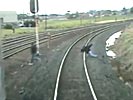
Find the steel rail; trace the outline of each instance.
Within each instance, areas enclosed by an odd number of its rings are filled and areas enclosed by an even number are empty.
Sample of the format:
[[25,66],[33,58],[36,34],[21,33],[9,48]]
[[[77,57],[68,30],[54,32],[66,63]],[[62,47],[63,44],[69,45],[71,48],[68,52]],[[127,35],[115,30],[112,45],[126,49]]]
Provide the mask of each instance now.
[[[23,48],[18,50],[15,50],[15,52],[10,54],[3,57],[3,59],[7,58],[13,55],[13,54],[15,54],[30,47],[30,45],[29,44],[31,44],[31,42],[33,42],[33,41],[31,41],[27,43],[24,43],[25,44],[18,45],[13,47],[9,47],[10,48],[2,51],[3,54],[4,52],[10,51],[10,50],[17,49],[18,47],[23,47],[23,46],[26,46]],[[55,39],[59,37],[62,35],[64,36],[64,35],[68,35],[63,33],[60,33],[60,34],[55,34],[55,35],[53,35],[52,39]],[[47,40],[48,38],[44,37],[40,39],[40,44],[41,44],[48,41]],[[94,27],[95,28],[99,27],[99,26],[97,26],[95,27],[93,26],[92,28]],[[70,33],[71,31],[69,31]],[[101,26],[100,27],[101,27]],[[67,31],[68,32],[68,31]]]
[[[2,57],[2,59],[5,59],[18,53],[31,47],[31,46],[28,42],[27,45],[26,44],[24,48],[19,48],[21,49],[15,48],[18,49],[13,51],[15,52],[12,52]],[[39,44],[45,43],[43,42],[47,42],[47,40],[43,40],[39,42],[41,43]],[[52,40],[57,38],[61,36],[55,36],[57,37],[53,37]],[[2,52],[3,52],[3,51],[2,50]]]
[[[98,100],[96,94],[92,85],[92,84],[89,73],[88,72],[86,62],[85,51],[83,54],[83,63],[86,76],[88,84],[90,88],[91,92],[93,96],[93,98],[94,100]],[[88,43],[89,44],[90,41],[98,35],[101,35],[98,33],[96,34],[89,39],[86,43],[85,45],[86,47]]]
[[[2,41],[15,40],[16,40],[27,37],[28,35],[28,37],[32,35],[34,36],[33,32],[32,34],[26,34],[18,36],[13,37],[9,37],[2,40]],[[92,24],[94,25],[89,25],[77,27],[70,28],[61,30],[53,31],[52,32],[56,32],[60,33],[60,31],[63,32],[64,31],[73,30],[81,28],[94,26],[99,25],[104,25],[102,24]],[[51,32],[52,31],[45,31],[47,32]],[[110,23],[106,23],[104,24],[108,24]],[[43,34],[43,33],[42,32],[42,34]]]
[[[57,100],[57,95],[58,95],[59,80],[60,81],[61,73],[62,72],[62,68],[63,68],[64,63],[69,53],[71,51],[72,48],[76,43],[79,42],[82,38],[86,37],[87,35],[90,35],[89,33],[76,40],[75,42],[72,43],[72,45],[67,50],[64,56],[64,55],[60,65],[60,63],[59,70],[58,70],[57,79],[56,78],[55,91],[54,91],[54,100]],[[87,81],[90,86],[90,87],[94,100],[97,100],[97,98],[94,91],[94,89],[93,89],[91,81],[89,80],[88,73],[87,69],[87,70],[84,62],[85,75],[86,74]],[[95,36],[99,35],[100,33],[102,33],[107,30],[103,30],[99,32]],[[94,31],[93,32],[90,32],[90,33],[93,33]],[[83,58],[85,60],[84,58]],[[114,26],[115,27],[115,26]],[[96,31],[95,31],[96,32]],[[94,38],[94,37],[93,37]],[[91,85],[90,84],[91,84]]]
[[[27,45],[25,45],[25,47],[21,49],[15,50],[15,51],[8,54],[2,57],[2,59],[5,59],[14,55],[18,53],[31,47],[31,45],[29,44]],[[44,41],[40,41],[40,45],[41,44],[45,42],[47,42],[47,40],[42,40]],[[56,37],[51,38],[54,39],[55,39],[59,37],[60,36],[56,36]]]
[[[88,84],[90,88],[91,92],[93,96],[93,98],[94,100],[98,100],[96,94],[92,85],[92,83],[90,79],[90,75],[88,73],[86,62],[85,55],[85,51],[83,54],[83,63],[86,76]],[[97,34],[93,36],[86,42],[85,46],[87,46],[87,45],[92,39],[98,35],[99,34]]]
[[[19,44],[15,44],[12,48],[12,45],[9,46],[7,46],[8,47],[3,49],[2,53],[18,48],[18,47],[21,47],[32,43],[34,40],[28,40],[28,42],[27,41],[24,43],[20,45]],[[72,32],[75,31],[75,30],[72,30],[72,31],[67,31],[67,32],[64,32],[60,34],[57,34],[52,36],[52,39],[54,39],[55,37],[59,37],[63,35],[64,36],[64,35],[68,35],[68,34],[64,34],[64,33]],[[40,40],[39,41],[45,40],[44,39],[48,39],[48,37],[43,37],[43,38],[40,38]],[[3,47],[6,47],[6,46],[3,46]],[[80,30],[80,29],[79,29]],[[77,30],[76,30],[77,31]],[[33,38],[34,39],[34,38]],[[42,42],[41,42],[42,43]],[[11,47],[10,46],[11,46]]]
[[[2,54],[6,56],[1,57],[4,59],[5,59],[13,55],[26,49],[30,47],[29,43],[30,44],[32,44],[30,43],[34,41],[30,41],[28,42],[20,45],[14,44],[18,46],[8,47],[8,49],[3,49],[2,53],[4,53]],[[70,31],[59,33],[51,36],[54,37],[51,39],[54,39],[61,36],[62,34],[63,36],[68,34],[63,34],[66,33],[71,32],[79,30],[81,30],[81,29],[78,29]],[[48,38],[45,37],[40,39],[40,44],[45,42],[48,40],[43,40]],[[14,50],[16,51],[7,55],[4,54],[5,52],[12,51],[10,50]],[[93,26],[90,28],[95,28],[102,27],[105,25],[100,25],[102,26]],[[22,47],[25,46],[24,48],[16,50],[15,49]],[[83,29],[87,29],[85,28],[81,28]]]
[[[66,30],[53,31],[51,32],[55,32],[61,33],[74,30],[79,29],[81,29],[87,27],[87,28],[92,27],[90,28],[94,27],[99,26],[113,24],[117,22],[108,22],[110,23],[99,24],[95,24],[83,26],[71,28],[65,29]],[[4,44],[15,41],[20,40],[27,38],[29,39],[30,37],[34,37],[34,34],[27,34],[23,35],[14,37],[10,37],[8,38],[2,39],[3,43]],[[42,34],[38,34],[40,35],[44,35],[44,33],[40,33]],[[122,21],[119,21],[116,23],[120,23]],[[46,32],[50,32],[52,31],[48,31]],[[62,32],[60,32],[60,31],[61,31]]]
[[[59,67],[58,73],[57,76],[55,88],[54,95],[54,100],[57,100],[58,91],[59,83],[61,75],[61,72],[65,61],[69,53],[75,44],[79,42],[80,40],[93,33],[94,33],[98,32],[99,34],[104,31],[106,30],[103,30],[103,27],[101,32],[101,29],[99,29],[95,31],[88,33],[84,35],[71,44],[69,48],[67,50],[64,56],[63,57],[63,58]],[[104,29],[108,30],[110,28],[108,27]],[[100,31],[100,32],[99,33],[99,31]]]
[[[112,23],[106,23],[102,24],[96,24],[89,26],[85,26],[73,28],[69,28],[69,30],[61,30],[65,32],[59,32],[56,34],[55,34],[51,36],[59,35],[73,31],[78,30],[85,29],[86,28],[90,28],[103,26],[111,24],[114,24]],[[28,34],[26,35],[18,36],[16,37],[6,38],[2,40],[3,42],[1,43],[6,44],[12,42],[14,42],[14,40],[16,44],[16,41],[24,39],[30,39],[31,37],[35,37],[34,34]],[[40,37],[44,35],[44,33],[38,34],[40,35]],[[46,34],[45,36],[47,36]]]
[[[93,87],[90,77],[88,70],[87,69],[86,58],[85,54],[86,54],[84,51],[83,56],[83,63],[86,76],[88,84],[90,88],[91,92],[93,96],[93,98],[94,100],[98,100],[97,97],[97,96]],[[96,36],[101,35],[98,33],[96,34],[89,39],[88,40],[85,44],[86,47]]]
[[[23,41],[23,40],[15,41],[12,43],[9,42],[8,44],[8,40],[6,44],[3,44],[2,49],[3,57],[1,58],[5,59],[11,56],[24,50],[29,48],[31,43],[35,41],[32,39],[34,39],[32,35],[31,40],[30,39],[26,41],[26,40],[25,37],[24,38],[25,40]],[[101,25],[86,27],[88,26],[82,27],[80,28],[82,29],[77,29],[77,27],[75,31],[74,29],[72,30],[68,30],[70,31],[63,32],[56,34],[55,34],[51,36],[53,40],[54,39],[55,39],[62,36],[67,35],[66,33],[72,32],[80,30],[83,30],[88,28],[92,28],[93,30],[101,27],[107,26],[111,25],[110,26],[113,24],[109,25],[111,24],[99,24]],[[46,35],[42,34],[40,34],[40,38],[41,37],[39,41],[40,41],[40,45],[41,44],[45,42],[47,42],[48,37]],[[19,44],[17,44],[22,42],[22,41],[25,42],[26,43]],[[11,51],[10,52],[12,53],[8,54],[10,53],[7,54],[7,52]],[[116,23],[115,24],[120,24],[118,22]],[[114,24],[114,22],[112,23]],[[16,40],[16,38],[14,39]]]
[[[19,43],[24,42],[24,41],[33,39],[36,37],[34,35],[30,35],[32,36],[22,37],[21,39],[17,38],[19,39],[15,38],[15,40],[11,40],[13,39],[3,42],[2,44],[4,44],[1,46],[5,47]],[[83,30],[87,28],[87,27],[83,27],[85,28],[75,29],[77,30],[71,30],[63,32],[56,34],[50,36],[53,37],[60,35],[65,35],[65,33],[73,32],[74,31]],[[43,39],[47,39],[48,38],[47,35],[41,34],[40,33],[40,38],[44,37],[43,38]],[[99,26],[94,26],[97,27],[101,27]],[[93,28],[92,26],[91,28]],[[89,28],[90,27],[88,27],[88,28]]]
[[[20,41],[21,40],[22,42],[23,38],[25,41],[27,39],[28,41],[31,37],[32,38],[36,36],[33,34],[29,35],[26,35],[25,37],[25,35],[20,37],[20,36],[16,38],[4,39],[2,43],[2,44],[8,44],[6,43],[14,44]],[[105,26],[103,25],[98,25],[96,26],[90,26],[86,27],[88,26],[77,28],[79,29],[76,28],[62,32],[56,33],[58,34],[50,35],[52,36],[61,35],[65,33],[68,33],[74,31],[83,30],[83,29],[96,27]],[[48,36],[43,34],[45,33],[41,33],[40,35],[39,33],[39,37],[46,36]],[[6,45],[4,45],[4,46],[5,46]]]

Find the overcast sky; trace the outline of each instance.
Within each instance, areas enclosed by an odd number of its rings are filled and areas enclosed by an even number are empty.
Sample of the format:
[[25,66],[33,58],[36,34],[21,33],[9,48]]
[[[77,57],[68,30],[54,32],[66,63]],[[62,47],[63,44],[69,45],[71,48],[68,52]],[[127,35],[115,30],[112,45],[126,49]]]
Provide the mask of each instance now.
[[[39,14],[54,14],[52,13],[60,14],[64,14],[68,11],[74,12],[78,11],[79,12],[86,12],[90,10],[121,10],[123,7],[130,8],[133,6],[133,0],[38,0],[39,2]],[[16,11],[18,13],[30,13],[29,4],[30,0],[0,0],[0,11]]]

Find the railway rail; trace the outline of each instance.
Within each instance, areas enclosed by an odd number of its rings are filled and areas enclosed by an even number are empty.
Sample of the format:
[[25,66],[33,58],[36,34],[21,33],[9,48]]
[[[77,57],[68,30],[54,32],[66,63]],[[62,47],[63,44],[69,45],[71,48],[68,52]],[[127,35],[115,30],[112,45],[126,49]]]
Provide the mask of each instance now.
[[[80,61],[82,57],[78,57],[80,56],[77,50],[75,49],[73,51],[73,48],[78,48],[74,46],[80,44],[78,43],[82,41],[87,37],[91,38],[86,42],[85,46],[86,45],[94,38],[100,34],[108,30],[112,27],[116,27],[118,25],[113,25],[110,27],[101,28],[97,30],[84,35],[78,39],[69,47],[61,61],[57,76],[56,84],[55,85],[54,96],[54,100],[71,100],[69,99],[76,100],[86,99],[93,100],[98,100],[89,75],[86,63],[86,57],[84,52],[83,54],[83,58],[81,62],[78,61]],[[73,53],[76,52],[78,53]],[[74,56],[71,56],[72,55]],[[73,63],[75,64],[72,64]]]
[[[14,38],[10,38],[4,39],[2,41],[2,58],[5,59],[16,54],[17,53],[18,53],[24,50],[29,48],[30,47],[32,42],[35,41],[35,35],[31,34],[33,35],[27,35],[19,36]],[[90,30],[95,30],[95,29],[110,25],[111,24],[101,24],[99,25],[88,26],[90,27],[87,26],[78,28],[71,29],[68,31],[63,32],[51,35],[51,39],[55,39],[68,34],[68,33],[75,32],[81,30],[79,31],[88,30],[92,29]],[[40,39],[39,38],[40,44],[41,44],[48,41],[48,36],[44,34],[41,34],[39,35]]]
[[[90,26],[82,26],[73,28],[63,29],[65,30],[53,31],[48,31],[46,32],[57,33],[61,33],[73,30],[79,29],[80,28],[91,27],[95,26],[94,27],[96,26],[103,25],[103,24],[93,24]],[[13,37],[7,37],[6,39],[6,36],[3,40],[3,41],[12,40],[16,40],[28,37],[33,36],[35,35],[33,34],[26,34],[22,35]],[[104,23],[104,26],[105,25],[112,24],[116,22],[111,22],[109,23]],[[120,23],[120,22],[119,21],[119,23]],[[43,34],[43,33],[42,32],[42,34]]]
[[[10,39],[6,39],[2,41],[3,43],[2,48],[3,46],[2,50],[3,48],[3,59],[10,57],[10,56],[15,55],[15,53],[21,52],[22,51],[30,47],[31,42],[35,41],[35,36],[33,35],[34,36],[29,35],[28,38],[24,38],[25,36],[14,38]],[[87,30],[95,30],[95,32],[99,32],[95,29],[97,29],[101,30],[98,28],[102,28],[100,29],[102,30],[104,26],[111,27],[116,24],[111,25],[109,24],[107,25],[107,24],[105,25],[98,26],[86,27],[81,27],[84,29],[78,29],[76,30],[81,30],[81,31],[87,28]],[[68,33],[75,32],[75,30],[70,30],[70,31],[70,32],[69,31],[64,32],[53,35],[52,34],[52,39],[60,38],[61,36],[68,35],[64,33]],[[46,42],[48,38],[47,37],[46,35],[42,34],[40,34],[40,44]],[[58,96],[58,88],[57,90],[57,95],[53,98],[56,98],[53,100],[56,100]],[[91,93],[88,95],[92,96],[90,97],[93,98]],[[84,86],[88,86],[87,83],[87,82],[85,83],[86,85]],[[86,93],[89,93],[87,92],[91,90],[89,90],[88,89]],[[93,35],[94,32],[90,32],[93,33],[90,35]],[[85,35],[87,36],[86,34],[82,34],[85,36]],[[30,40],[28,39],[33,38]],[[83,81],[85,80],[80,80]],[[75,81],[77,81],[76,79]],[[81,34],[80,35],[81,37]],[[79,92],[80,94],[80,91]]]

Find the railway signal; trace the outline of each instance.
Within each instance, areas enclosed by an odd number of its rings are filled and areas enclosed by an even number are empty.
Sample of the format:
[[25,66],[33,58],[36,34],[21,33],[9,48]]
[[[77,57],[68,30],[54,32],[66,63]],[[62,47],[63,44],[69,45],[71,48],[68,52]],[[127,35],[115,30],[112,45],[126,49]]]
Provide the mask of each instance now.
[[31,13],[35,14],[36,13],[40,10],[39,9],[38,0],[30,0],[30,9]]
[[39,7],[38,0],[30,0],[30,10],[32,14],[33,12],[35,19],[35,26],[36,38],[37,52],[38,55],[39,53],[39,40],[38,27],[38,19],[37,12],[39,11]]

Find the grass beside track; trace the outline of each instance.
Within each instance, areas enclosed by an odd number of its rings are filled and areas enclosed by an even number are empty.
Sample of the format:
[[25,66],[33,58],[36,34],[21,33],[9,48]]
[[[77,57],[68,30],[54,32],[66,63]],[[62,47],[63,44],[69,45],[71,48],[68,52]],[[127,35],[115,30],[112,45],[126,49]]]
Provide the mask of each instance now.
[[117,56],[116,60],[115,58],[112,64],[117,67],[118,74],[123,77],[124,80],[127,81],[132,81],[133,83],[133,76],[132,78],[133,74],[133,45],[132,47],[133,41],[133,23],[123,32],[125,33],[122,33],[121,37],[117,40],[114,46],[112,47],[115,52],[116,52]]
[[[116,21],[115,19],[117,18],[117,21],[131,19],[133,18],[133,15],[127,15],[129,16],[122,15],[124,16],[120,15],[122,16],[118,15],[120,16],[113,15],[115,16],[109,16],[99,17],[93,18],[83,19],[82,17],[82,20],[80,19],[63,20],[48,20],[47,23],[47,30],[57,30],[69,28],[81,26],[92,24],[97,23],[101,23],[112,22]],[[8,37],[10,36],[19,35],[27,33],[33,33],[36,31],[34,30],[36,29],[32,28],[20,27],[22,28],[17,28],[16,27],[15,32],[14,34],[12,30],[2,29],[0,32],[0,37],[8,36]],[[39,22],[39,27],[38,29],[40,33],[46,31],[44,27],[45,27],[45,22],[43,21],[41,22]]]

